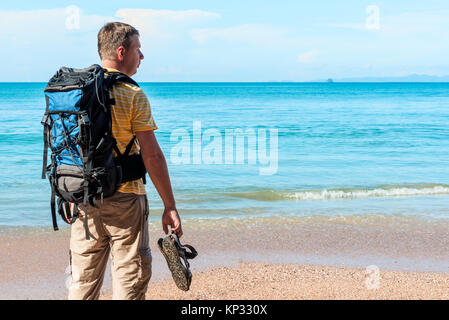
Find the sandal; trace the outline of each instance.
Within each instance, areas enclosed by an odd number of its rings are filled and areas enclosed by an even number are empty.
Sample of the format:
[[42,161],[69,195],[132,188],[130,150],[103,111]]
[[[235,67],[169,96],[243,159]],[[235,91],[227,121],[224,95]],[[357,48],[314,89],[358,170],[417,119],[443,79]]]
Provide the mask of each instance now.
[[[196,250],[192,246],[188,245],[182,245],[179,240],[176,234],[172,232],[167,237],[158,239],[158,245],[160,250],[164,256],[166,260],[174,281],[178,288],[184,291],[188,291],[190,287],[192,276],[190,270],[190,266],[187,259],[191,259],[195,258],[198,254]],[[190,249],[189,253],[186,248]],[[182,262],[183,259],[184,265]]]

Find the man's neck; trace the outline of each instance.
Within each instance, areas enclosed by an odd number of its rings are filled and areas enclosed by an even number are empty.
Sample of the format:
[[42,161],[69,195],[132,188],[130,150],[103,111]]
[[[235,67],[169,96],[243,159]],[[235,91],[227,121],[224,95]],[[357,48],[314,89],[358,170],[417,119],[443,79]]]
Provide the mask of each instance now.
[[125,73],[121,68],[120,64],[118,62],[111,60],[102,60],[102,67],[105,68],[109,68],[117,70],[123,73]]

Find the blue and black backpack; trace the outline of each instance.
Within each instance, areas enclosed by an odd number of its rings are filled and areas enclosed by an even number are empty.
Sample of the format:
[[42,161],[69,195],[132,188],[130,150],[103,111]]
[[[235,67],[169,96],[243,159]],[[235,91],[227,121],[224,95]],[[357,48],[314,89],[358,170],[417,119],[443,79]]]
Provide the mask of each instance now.
[[[108,72],[97,64],[85,69],[77,69],[62,67],[50,80],[44,91],[46,100],[46,109],[42,122],[44,129],[44,146],[42,178],[48,177],[51,187],[51,209],[53,226],[54,230],[58,230],[56,215],[56,210],[65,222],[72,224],[79,215],[78,206],[82,206],[86,213],[84,220],[86,232],[86,239],[90,239],[87,225],[87,205],[98,206],[96,201],[112,196],[122,183],[138,179],[145,179],[146,170],[140,154],[129,155],[132,146],[136,137],[131,140],[123,154],[117,148],[115,139],[112,135],[112,129],[111,106],[116,103],[110,96],[109,91],[115,82],[123,81],[137,86],[137,83],[127,76],[118,72]],[[47,167],[49,147],[51,151],[51,162]],[[115,158],[112,151],[116,153]]]

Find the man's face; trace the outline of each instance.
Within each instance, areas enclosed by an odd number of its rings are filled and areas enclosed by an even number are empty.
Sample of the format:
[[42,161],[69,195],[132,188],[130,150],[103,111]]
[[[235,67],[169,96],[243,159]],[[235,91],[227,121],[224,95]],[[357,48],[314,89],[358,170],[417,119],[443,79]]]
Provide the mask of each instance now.
[[123,51],[123,68],[122,72],[131,77],[133,75],[136,73],[141,61],[145,58],[140,49],[141,47],[140,41],[138,35],[133,35],[131,38],[131,42],[129,48]]

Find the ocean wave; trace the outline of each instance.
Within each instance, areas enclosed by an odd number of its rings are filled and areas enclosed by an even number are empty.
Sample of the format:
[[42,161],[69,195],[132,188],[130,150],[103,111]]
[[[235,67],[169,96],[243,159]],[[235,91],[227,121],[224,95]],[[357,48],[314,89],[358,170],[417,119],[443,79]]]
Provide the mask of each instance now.
[[326,189],[322,190],[279,191],[275,190],[263,190],[250,192],[230,193],[225,194],[228,196],[261,201],[293,201],[316,200],[330,200],[367,198],[382,197],[397,197],[438,195],[449,194],[449,185],[422,185],[418,186],[389,186],[370,188],[365,189],[359,188]]

